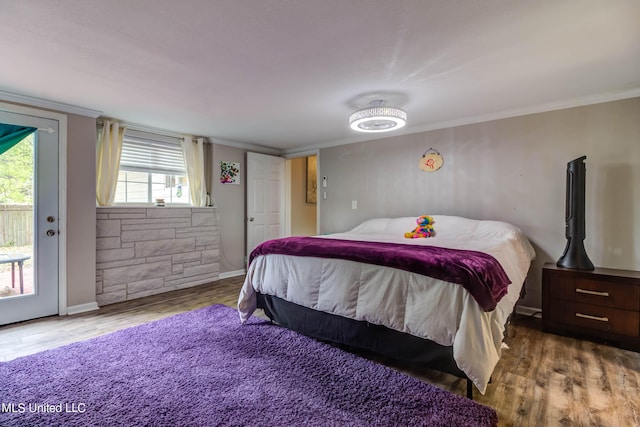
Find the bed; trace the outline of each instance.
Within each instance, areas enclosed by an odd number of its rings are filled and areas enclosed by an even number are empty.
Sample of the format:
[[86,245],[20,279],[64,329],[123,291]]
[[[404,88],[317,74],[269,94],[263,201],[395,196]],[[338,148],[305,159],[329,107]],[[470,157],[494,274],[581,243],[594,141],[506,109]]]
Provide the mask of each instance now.
[[258,307],[277,323],[312,337],[371,351],[401,360],[417,362],[468,379],[467,395],[472,394],[469,380],[484,394],[492,373],[500,357],[506,324],[523,290],[524,282],[535,253],[527,238],[517,227],[501,221],[483,221],[453,216],[433,215],[435,237],[406,239],[404,233],[416,227],[416,217],[370,219],[347,232],[320,236],[277,239],[264,242],[251,253],[245,281],[239,295],[238,310],[242,322],[246,321]]

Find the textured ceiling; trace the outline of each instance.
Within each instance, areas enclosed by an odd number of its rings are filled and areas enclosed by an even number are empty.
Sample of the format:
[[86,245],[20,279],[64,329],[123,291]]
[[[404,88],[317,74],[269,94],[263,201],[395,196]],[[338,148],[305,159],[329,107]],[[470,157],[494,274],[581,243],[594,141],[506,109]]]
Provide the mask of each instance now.
[[348,114],[378,98],[408,111],[408,125],[398,133],[410,133],[444,126],[640,95],[640,1],[636,0],[457,0],[132,0],[0,0],[0,41],[2,48],[0,90],[101,111],[106,116],[175,132],[267,146],[287,151],[371,139],[348,128]]

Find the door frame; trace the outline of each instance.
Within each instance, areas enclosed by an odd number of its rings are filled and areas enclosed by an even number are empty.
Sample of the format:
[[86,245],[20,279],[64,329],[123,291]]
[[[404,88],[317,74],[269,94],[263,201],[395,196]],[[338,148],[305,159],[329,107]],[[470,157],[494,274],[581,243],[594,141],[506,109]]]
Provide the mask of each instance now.
[[67,229],[67,204],[66,206],[67,196],[66,192],[67,186],[67,115],[65,114],[2,102],[0,100],[0,109],[10,113],[27,115],[41,118],[50,119],[58,121],[58,149],[59,153],[58,162],[58,227],[59,231],[58,240],[58,314],[61,316],[67,314],[67,278],[66,263],[67,253],[66,249],[67,245],[66,233]]
[[291,167],[290,160],[303,157],[316,156],[317,167],[316,174],[316,182],[318,183],[316,207],[316,234],[319,235],[321,227],[320,220],[320,211],[324,193],[326,189],[322,187],[322,182],[320,176],[321,172],[320,157],[320,149],[313,149],[309,150],[282,155],[287,161],[285,165],[285,195],[286,199],[285,210],[285,229],[287,237],[291,235],[291,183],[292,179],[291,174]]

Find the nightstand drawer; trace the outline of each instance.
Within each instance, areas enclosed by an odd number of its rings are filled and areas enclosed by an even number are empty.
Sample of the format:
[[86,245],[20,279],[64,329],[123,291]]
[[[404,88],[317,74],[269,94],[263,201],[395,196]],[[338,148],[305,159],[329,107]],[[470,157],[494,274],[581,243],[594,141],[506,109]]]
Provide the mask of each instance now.
[[640,313],[636,311],[621,310],[607,307],[588,304],[569,302],[561,302],[557,301],[551,304],[550,310],[544,312],[544,316],[550,316],[550,320],[561,323],[575,326],[585,328],[585,332],[592,330],[605,331],[617,334],[636,337],[640,334]]
[[640,352],[640,271],[599,268],[592,270],[566,269],[548,262],[542,269],[542,304],[543,314],[542,323],[544,331],[562,334],[575,334],[598,339],[603,339],[622,347]]
[[634,311],[640,311],[640,286],[622,284],[612,281],[567,277],[560,273],[552,273],[552,284],[548,290],[552,299],[559,299],[567,301],[596,305]]

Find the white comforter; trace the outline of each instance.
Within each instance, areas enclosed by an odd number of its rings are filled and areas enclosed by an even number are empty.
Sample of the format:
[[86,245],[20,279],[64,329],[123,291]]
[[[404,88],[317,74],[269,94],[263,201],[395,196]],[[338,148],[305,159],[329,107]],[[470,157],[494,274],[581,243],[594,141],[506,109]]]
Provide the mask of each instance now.
[[507,223],[495,221],[479,221],[458,217],[434,215],[436,235],[430,238],[406,239],[402,234],[415,228],[415,217],[389,219],[381,218],[367,221],[348,232],[316,237],[424,245],[480,251],[491,255],[498,260],[511,281],[507,292],[492,312],[484,312],[475,300],[462,286],[398,269],[343,260],[279,255],[258,256],[250,265],[239,298],[238,309],[242,323],[246,321],[256,309],[256,292],[275,296],[312,309],[384,326],[453,347],[453,356],[458,366],[484,394],[490,377],[500,357],[504,326],[517,301],[528,270],[535,253],[529,242],[519,229]]

